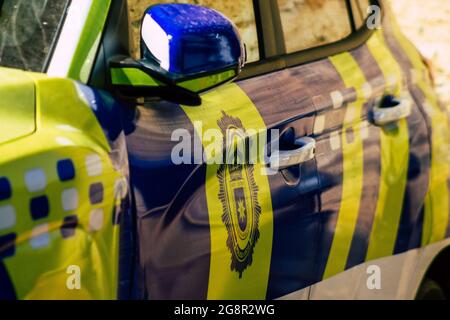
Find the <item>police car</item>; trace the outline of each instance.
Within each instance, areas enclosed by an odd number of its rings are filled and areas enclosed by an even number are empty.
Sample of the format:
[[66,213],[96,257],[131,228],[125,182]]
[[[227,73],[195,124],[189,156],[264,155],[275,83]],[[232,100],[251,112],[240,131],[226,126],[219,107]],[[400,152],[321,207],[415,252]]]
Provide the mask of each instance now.
[[[450,139],[448,110],[437,99],[428,69],[420,54],[402,34],[386,1],[353,0],[181,1],[169,4],[159,0],[0,0],[0,299],[421,299],[450,297],[449,151]],[[235,150],[243,140],[246,147],[254,136],[266,155],[253,161],[219,162],[225,149]],[[233,143],[224,142],[218,151],[211,146],[215,131],[223,140],[231,129]],[[278,149],[269,148],[276,139]]]

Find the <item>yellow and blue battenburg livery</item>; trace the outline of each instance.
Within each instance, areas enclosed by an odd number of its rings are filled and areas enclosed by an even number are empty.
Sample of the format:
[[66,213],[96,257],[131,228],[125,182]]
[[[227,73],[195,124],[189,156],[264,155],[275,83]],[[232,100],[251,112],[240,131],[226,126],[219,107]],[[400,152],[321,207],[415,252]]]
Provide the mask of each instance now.
[[[96,52],[95,46],[76,49],[82,59],[73,61],[64,78],[0,67],[0,299],[105,299],[128,298],[166,299],[274,299],[290,295],[370,261],[400,254],[450,238],[450,117],[447,109],[438,101],[422,58],[400,32],[387,8],[382,28],[372,32],[365,43],[355,48],[309,63],[292,66],[225,84],[239,73],[243,60],[236,69],[228,66],[214,75],[177,79],[168,65],[163,78],[157,78],[140,64],[116,64],[111,69],[111,84],[174,88],[202,92],[200,105],[194,106],[153,98],[132,106],[103,90],[91,88],[68,78],[87,82],[90,59]],[[260,158],[255,162],[216,164],[208,161],[218,156],[211,149],[212,138],[205,133],[212,128],[226,136],[226,131],[264,133],[257,142],[269,145],[271,128],[280,132],[279,149],[292,150],[296,138],[309,137],[315,140],[314,157],[301,164],[270,173],[267,163]],[[181,142],[172,136],[179,128],[188,133],[190,145],[205,152],[199,158],[196,151],[189,155],[190,163],[174,164],[173,149]],[[382,122],[383,110],[375,118],[373,105],[393,104],[399,96],[406,112],[388,126]],[[93,12],[86,19],[92,24],[95,10],[108,11],[110,3],[93,0]],[[101,39],[100,35],[82,32],[80,37],[92,45]],[[78,286],[71,283],[74,270],[78,272]],[[101,55],[107,55],[110,48],[102,42]],[[148,60],[163,61],[146,52]],[[246,134],[238,135],[239,139],[251,138]]]
[[[115,101],[71,80],[48,78],[42,75],[1,68],[1,96],[2,130],[0,176],[0,298],[39,299],[112,299],[117,297],[118,288],[119,224],[121,216],[128,209],[122,204],[128,197],[128,171],[124,135],[120,125],[114,117]],[[69,290],[66,284],[69,266],[77,266],[81,269],[83,282],[80,290]],[[107,132],[101,127],[108,124]]]

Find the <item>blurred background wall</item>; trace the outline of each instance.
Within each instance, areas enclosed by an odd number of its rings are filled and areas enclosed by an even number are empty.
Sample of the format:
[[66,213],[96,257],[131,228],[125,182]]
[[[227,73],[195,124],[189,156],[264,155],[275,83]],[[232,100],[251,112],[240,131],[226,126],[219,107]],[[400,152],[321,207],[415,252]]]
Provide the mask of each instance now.
[[437,89],[442,99],[450,110],[450,0],[389,0],[403,31],[419,49],[425,57],[431,60],[435,70]]

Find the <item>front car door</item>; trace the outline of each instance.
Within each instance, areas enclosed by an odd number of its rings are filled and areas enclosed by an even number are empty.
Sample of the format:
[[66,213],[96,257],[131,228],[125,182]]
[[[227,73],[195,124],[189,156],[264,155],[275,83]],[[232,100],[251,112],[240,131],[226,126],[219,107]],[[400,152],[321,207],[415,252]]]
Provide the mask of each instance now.
[[[207,150],[210,142],[207,133],[209,129],[224,130],[231,127],[244,131],[263,132],[263,137],[269,136],[269,129],[278,129],[281,136],[280,149],[287,151],[296,149],[295,140],[311,135],[314,119],[313,107],[304,100],[300,88],[303,74],[289,69],[259,77],[252,76],[244,80],[224,86],[202,96],[203,104],[199,107],[181,106],[166,102],[151,100],[136,109],[133,125],[136,129],[127,136],[131,177],[136,201],[140,264],[142,295],[149,298],[189,298],[193,299],[218,298],[276,298],[296,289],[306,287],[311,283],[315,250],[314,238],[318,232],[319,220],[313,213],[318,210],[318,196],[310,191],[318,186],[316,165],[313,159],[267,175],[267,167],[260,164],[231,166],[205,164],[200,153],[200,163],[192,164],[198,156],[194,150],[188,158],[192,163],[176,165],[171,158],[174,149],[180,141],[176,130],[188,132],[191,146],[200,146],[200,151]],[[259,50],[253,1],[244,1],[237,7],[235,3],[217,2],[213,6],[234,19],[247,43],[249,63],[256,63],[264,57]],[[141,12],[154,1],[148,1],[140,7]],[[240,234],[241,240],[233,241],[234,234]],[[265,147],[267,138],[258,141]],[[291,246],[293,240],[297,241],[298,246]]]

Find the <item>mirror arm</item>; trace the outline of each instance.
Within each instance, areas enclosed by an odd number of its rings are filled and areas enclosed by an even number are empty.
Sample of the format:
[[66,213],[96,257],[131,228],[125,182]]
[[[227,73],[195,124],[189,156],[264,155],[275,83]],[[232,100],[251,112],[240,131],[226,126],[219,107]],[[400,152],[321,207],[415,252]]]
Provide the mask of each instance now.
[[128,100],[140,97],[157,97],[177,103],[189,106],[197,106],[201,104],[201,97],[197,94],[188,90],[157,79],[148,70],[148,69],[139,62],[127,57],[118,56],[111,59],[109,63],[110,67],[110,84],[112,89],[121,99]]

